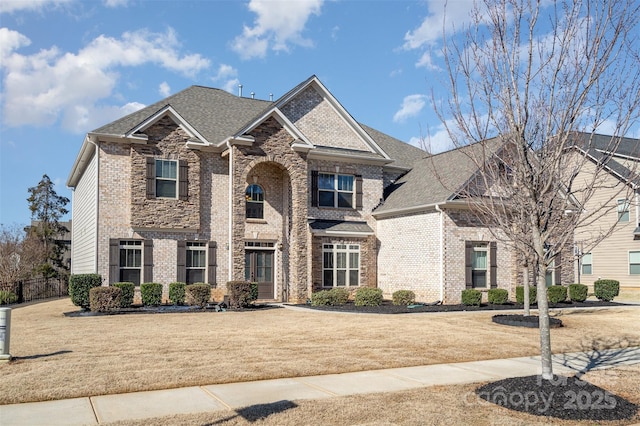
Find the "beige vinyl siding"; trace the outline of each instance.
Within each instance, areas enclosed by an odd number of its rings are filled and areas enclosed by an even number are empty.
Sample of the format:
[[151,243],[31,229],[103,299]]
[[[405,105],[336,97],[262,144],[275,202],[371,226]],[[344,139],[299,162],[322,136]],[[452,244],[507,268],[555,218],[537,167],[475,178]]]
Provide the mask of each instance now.
[[97,199],[96,195],[97,185],[97,157],[95,153],[84,172],[73,192],[72,201],[72,257],[71,274],[94,273],[97,271],[96,259],[97,229]]
[[[604,209],[605,215],[594,224],[586,228],[579,228],[576,232],[576,243],[585,253],[592,252],[592,274],[588,275],[581,274],[580,280],[582,284],[592,285],[598,278],[619,280],[621,286],[632,287],[640,287],[640,275],[629,275],[629,251],[640,251],[640,239],[634,239],[634,231],[638,225],[637,205],[640,200],[638,194],[633,195],[625,191],[621,191],[622,185],[612,176],[608,176],[606,182],[611,187],[599,189],[586,205],[587,211],[592,211],[599,208]],[[617,205],[617,200],[631,196],[629,215],[629,221],[617,223],[612,233],[591,249],[583,242],[599,232],[604,232],[617,222],[618,218]]]

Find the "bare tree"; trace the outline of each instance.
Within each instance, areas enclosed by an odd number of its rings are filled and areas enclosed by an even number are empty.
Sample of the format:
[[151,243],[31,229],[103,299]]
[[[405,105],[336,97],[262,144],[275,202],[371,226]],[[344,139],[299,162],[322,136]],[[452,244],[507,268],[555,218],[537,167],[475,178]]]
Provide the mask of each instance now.
[[[467,150],[478,168],[478,174],[466,194],[478,216],[490,226],[503,233],[524,262],[533,267],[540,320],[540,338],[543,379],[553,378],[548,306],[545,275],[562,250],[573,250],[575,228],[597,221],[615,209],[615,199],[621,195],[611,195],[611,203],[604,203],[597,209],[583,208],[607,181],[604,177],[611,167],[612,157],[626,134],[637,124],[640,100],[640,56],[638,44],[640,5],[636,0],[561,0],[554,2],[530,0],[483,0],[476,4],[472,13],[473,21],[460,42],[445,40],[444,57],[448,73],[449,99],[440,102],[434,93],[434,105],[454,144],[459,147],[476,142],[483,147],[491,138],[500,137],[501,148]],[[626,198],[638,170],[627,171],[615,189]],[[601,229],[585,243],[592,246],[609,234],[611,229]],[[597,132],[612,134],[606,139]]]
[[0,225],[0,283],[12,283],[30,277],[38,267],[47,261],[47,256],[44,246],[40,240],[32,235],[27,234],[24,229],[16,225],[12,226]]

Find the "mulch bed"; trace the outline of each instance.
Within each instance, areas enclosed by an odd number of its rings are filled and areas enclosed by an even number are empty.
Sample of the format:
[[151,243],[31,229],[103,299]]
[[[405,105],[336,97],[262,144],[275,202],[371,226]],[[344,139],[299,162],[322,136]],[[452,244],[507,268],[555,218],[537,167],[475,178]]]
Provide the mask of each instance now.
[[[512,315],[495,315],[492,317],[492,321],[501,325],[516,326],[534,328],[539,328],[539,317],[532,315],[527,316],[523,315],[514,314]],[[563,326],[562,321],[556,318],[549,318],[549,328],[558,328]]]
[[[514,303],[509,303],[502,305],[483,304],[480,306],[468,306],[460,304],[452,305],[427,305],[417,304],[412,307],[393,305],[391,301],[383,301],[383,305],[374,307],[366,306],[357,306],[351,301],[344,305],[336,306],[312,306],[309,304],[294,305],[297,306],[317,310],[340,312],[369,313],[382,314],[399,314],[429,312],[492,311],[523,309],[523,305]],[[550,308],[602,307],[625,306],[625,304],[613,302],[597,301],[587,301],[583,302],[566,302],[553,304],[549,304]],[[536,305],[532,305],[531,310],[536,309]]]
[[484,401],[502,406],[506,408],[534,415],[572,420],[607,421],[631,419],[638,414],[638,406],[622,398],[588,382],[581,380],[577,377],[554,376],[554,380],[542,380],[540,375],[521,377],[509,378],[484,385],[476,389],[476,395]]
[[216,304],[209,304],[204,309],[199,307],[183,305],[170,305],[148,306],[133,306],[129,308],[123,308],[108,312],[94,312],[87,310],[82,310],[67,312],[63,314],[68,317],[80,317],[97,316],[114,315],[137,314],[157,314],[180,313],[217,312],[234,312],[251,311],[271,309],[277,309],[281,307],[279,306],[264,304],[254,304],[248,307],[240,309],[231,309],[225,306],[221,306]]

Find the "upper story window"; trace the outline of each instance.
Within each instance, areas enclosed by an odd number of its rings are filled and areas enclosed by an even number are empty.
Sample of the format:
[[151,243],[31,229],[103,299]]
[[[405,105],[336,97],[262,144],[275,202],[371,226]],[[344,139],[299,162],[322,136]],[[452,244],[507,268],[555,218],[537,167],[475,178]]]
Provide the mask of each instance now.
[[630,204],[629,200],[625,199],[618,199],[617,201],[617,205],[618,221],[621,222],[629,222],[630,218]]
[[331,174],[325,173],[318,173],[318,202],[319,206],[328,207],[353,208],[354,204],[354,176],[350,175]]
[[161,198],[188,200],[188,163],[184,160],[157,159],[153,157],[147,157],[146,164],[146,177],[147,181],[146,188],[146,196],[148,199]]
[[166,198],[176,198],[177,192],[177,161],[171,160],[165,160],[155,159],[156,192],[156,196]]
[[256,184],[252,184],[247,188],[245,196],[246,200],[246,218],[264,219],[264,192],[261,186]]

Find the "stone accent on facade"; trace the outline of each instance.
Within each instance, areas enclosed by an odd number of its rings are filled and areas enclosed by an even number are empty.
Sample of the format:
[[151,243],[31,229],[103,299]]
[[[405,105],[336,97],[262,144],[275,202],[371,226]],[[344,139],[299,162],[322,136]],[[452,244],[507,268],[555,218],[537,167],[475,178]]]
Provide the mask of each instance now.
[[[183,229],[198,230],[200,226],[200,159],[198,154],[185,146],[189,138],[188,134],[169,118],[165,117],[145,131],[150,141],[144,145],[132,145],[131,154],[131,171],[130,184],[131,206],[131,227],[136,228],[169,229]],[[149,156],[158,159],[181,160],[186,161],[188,168],[188,200],[161,198],[147,198],[147,165],[146,161]]]

